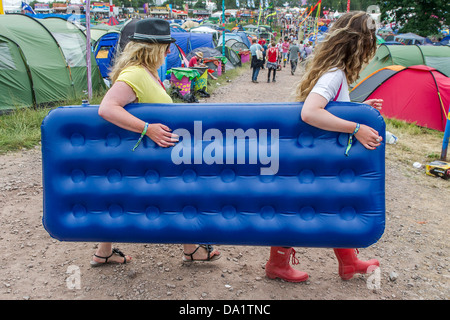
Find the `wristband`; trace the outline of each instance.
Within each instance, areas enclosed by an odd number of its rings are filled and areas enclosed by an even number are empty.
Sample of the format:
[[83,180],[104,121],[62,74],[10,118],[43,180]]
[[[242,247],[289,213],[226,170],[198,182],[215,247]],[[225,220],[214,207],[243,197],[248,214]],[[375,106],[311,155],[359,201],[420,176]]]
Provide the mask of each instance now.
[[360,125],[361,124],[357,123],[356,126],[355,130],[353,132],[349,137],[347,146],[345,151],[345,155],[347,156],[350,154],[348,154],[352,146],[353,142],[353,136],[359,131]]
[[141,142],[143,138],[146,134],[149,124],[147,121],[145,124],[145,126],[142,132],[140,137],[135,145],[132,150],[133,152],[138,147]]

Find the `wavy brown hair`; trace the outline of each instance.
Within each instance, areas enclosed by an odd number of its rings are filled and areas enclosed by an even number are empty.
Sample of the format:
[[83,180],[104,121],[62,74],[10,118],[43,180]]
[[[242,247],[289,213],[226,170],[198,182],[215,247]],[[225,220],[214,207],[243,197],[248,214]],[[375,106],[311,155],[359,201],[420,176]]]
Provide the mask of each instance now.
[[330,29],[324,41],[317,46],[314,54],[307,63],[306,69],[305,73],[297,87],[295,97],[297,101],[304,101],[320,77],[335,67],[344,71],[349,84],[357,80],[359,74],[364,64],[368,62],[372,58],[376,51],[377,45],[376,46],[375,24],[374,20],[364,12],[358,11],[345,14],[336,21]]
[[125,46],[124,51],[119,54],[109,75],[112,83],[114,83],[122,70],[128,67],[140,65],[145,67],[158,79],[158,68],[163,65],[165,58],[165,53],[168,47],[168,44],[149,43],[143,42],[131,41]]

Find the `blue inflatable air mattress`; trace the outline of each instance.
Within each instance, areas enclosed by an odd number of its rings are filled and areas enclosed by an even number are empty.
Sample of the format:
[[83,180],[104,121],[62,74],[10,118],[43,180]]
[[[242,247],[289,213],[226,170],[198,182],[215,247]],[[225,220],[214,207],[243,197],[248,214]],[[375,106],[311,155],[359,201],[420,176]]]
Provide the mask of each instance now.
[[[349,134],[323,131],[302,122],[300,117],[301,103],[270,103],[265,104],[173,104],[167,105],[133,104],[126,107],[129,112],[150,123],[164,123],[180,136],[180,142],[173,148],[162,148],[146,137],[135,151],[131,151],[141,134],[121,129],[98,116],[98,106],[64,106],[51,111],[42,123],[42,139],[44,206],[43,224],[51,236],[62,241],[129,242],[152,243],[195,243],[241,245],[325,247],[366,247],[376,242],[383,234],[385,222],[385,142],[375,150],[367,150],[356,140],[348,157],[344,155]],[[342,118],[368,125],[376,129],[384,138],[386,125],[379,112],[371,107],[360,104],[331,102],[327,107],[330,112]]]

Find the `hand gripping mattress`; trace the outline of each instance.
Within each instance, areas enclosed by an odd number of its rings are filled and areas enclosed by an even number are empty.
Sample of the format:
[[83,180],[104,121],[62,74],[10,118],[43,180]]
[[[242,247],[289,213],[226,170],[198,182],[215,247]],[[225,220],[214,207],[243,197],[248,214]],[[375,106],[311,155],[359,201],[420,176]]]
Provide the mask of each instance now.
[[[51,236],[62,241],[130,242],[151,243],[195,243],[241,245],[323,247],[366,247],[376,242],[383,234],[385,222],[385,144],[372,151],[364,148],[356,139],[347,158],[344,154],[349,134],[324,131],[303,123],[300,117],[301,103],[268,103],[264,104],[133,104],[126,107],[128,111],[147,122],[165,124],[181,137],[176,147],[166,148],[159,147],[148,137],[132,152],[140,134],[121,129],[98,116],[98,106],[65,106],[51,111],[42,123],[42,139],[44,206],[43,224]],[[330,112],[342,118],[368,125],[374,128],[384,137],[385,123],[378,111],[366,105],[332,102],[326,107]]]

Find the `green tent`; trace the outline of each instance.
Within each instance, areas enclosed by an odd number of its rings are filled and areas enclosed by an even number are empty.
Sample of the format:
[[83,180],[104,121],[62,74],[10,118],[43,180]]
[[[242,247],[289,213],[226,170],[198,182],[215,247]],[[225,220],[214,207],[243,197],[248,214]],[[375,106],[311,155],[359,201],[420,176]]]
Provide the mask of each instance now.
[[386,42],[381,36],[377,35],[376,34],[377,44],[378,45],[382,44]]
[[33,105],[32,84],[28,75],[28,69],[23,61],[24,57],[23,53],[19,46],[13,41],[1,35],[0,36],[0,112],[5,109],[8,109],[12,106],[27,105]]
[[[87,37],[83,31],[73,24],[61,18],[48,18],[39,20],[51,33],[61,48],[64,56],[69,67],[76,94],[78,96],[80,96],[87,91],[87,79],[86,56],[86,47]],[[93,53],[91,54],[91,78],[93,91],[95,92],[106,88],[98,66]]]
[[[30,106],[70,99],[84,96],[87,89],[86,75],[87,71],[85,59],[80,56],[86,52],[84,34],[74,25],[63,20],[56,22],[35,19],[25,15],[17,14],[0,15],[0,111],[22,106]],[[103,82],[94,57],[92,55],[93,66],[92,76],[93,90],[97,90],[106,86]]]
[[380,69],[393,65],[400,65],[406,67],[417,65],[425,65],[436,69],[437,70],[450,77],[450,47],[446,46],[431,46],[405,45],[388,45],[382,44],[379,47],[374,57],[365,68],[361,71],[359,78],[355,83],[356,84],[361,80]]
[[[106,24],[91,24],[90,31],[91,44],[92,43],[94,47],[96,43],[104,34],[111,32],[120,32],[124,25],[125,24],[113,25],[115,26],[110,26]],[[83,31],[86,32],[86,30]]]

